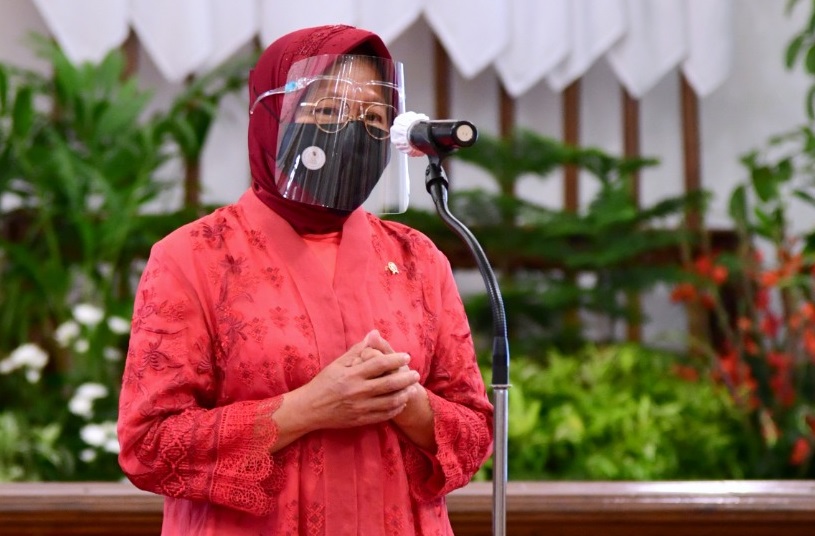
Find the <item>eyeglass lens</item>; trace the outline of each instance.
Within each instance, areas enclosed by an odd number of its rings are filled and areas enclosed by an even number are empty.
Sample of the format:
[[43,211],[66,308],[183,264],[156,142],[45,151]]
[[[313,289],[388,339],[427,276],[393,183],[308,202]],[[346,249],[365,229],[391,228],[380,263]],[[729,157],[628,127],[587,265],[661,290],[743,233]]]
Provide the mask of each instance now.
[[[364,122],[369,135],[376,139],[385,139],[389,137],[389,130],[395,116],[395,107],[382,103],[369,103],[333,97],[325,97],[312,104],[312,114],[316,123],[320,129],[326,132],[335,133],[345,127],[350,120],[360,120]],[[351,103],[358,103],[359,105],[356,109],[358,115],[352,113]]]

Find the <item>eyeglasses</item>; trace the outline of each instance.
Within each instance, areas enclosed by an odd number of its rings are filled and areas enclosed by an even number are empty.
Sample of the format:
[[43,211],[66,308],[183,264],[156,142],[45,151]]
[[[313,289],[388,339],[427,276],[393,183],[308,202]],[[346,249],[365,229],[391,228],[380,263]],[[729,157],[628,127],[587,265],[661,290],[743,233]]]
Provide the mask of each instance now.
[[[390,135],[390,128],[396,115],[396,110],[394,106],[385,103],[367,102],[335,97],[324,97],[312,103],[305,102],[300,104],[301,107],[309,107],[311,116],[319,129],[328,133],[336,133],[343,129],[351,120],[361,120],[364,124],[368,135],[375,139],[380,140],[388,139]],[[359,115],[352,114],[351,103],[360,103]]]

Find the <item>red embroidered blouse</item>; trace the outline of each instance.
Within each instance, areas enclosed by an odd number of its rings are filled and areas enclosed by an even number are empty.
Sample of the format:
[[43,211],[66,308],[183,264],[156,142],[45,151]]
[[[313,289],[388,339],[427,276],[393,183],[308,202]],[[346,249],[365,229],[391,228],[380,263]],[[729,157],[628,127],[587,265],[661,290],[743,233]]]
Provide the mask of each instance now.
[[[120,402],[119,429],[121,467],[137,487],[166,496],[163,535],[452,535],[443,496],[467,483],[492,450],[492,410],[475,359],[469,327],[447,258],[422,234],[395,222],[386,222],[357,209],[344,225],[333,280],[314,252],[290,226],[249,191],[238,202],[183,227],[155,245],[139,285]],[[273,416],[283,394],[308,382],[316,373],[375,327],[397,351],[411,354],[410,367],[418,371],[434,412],[436,452],[422,451],[389,422],[349,429],[312,432],[271,455],[277,435]]]

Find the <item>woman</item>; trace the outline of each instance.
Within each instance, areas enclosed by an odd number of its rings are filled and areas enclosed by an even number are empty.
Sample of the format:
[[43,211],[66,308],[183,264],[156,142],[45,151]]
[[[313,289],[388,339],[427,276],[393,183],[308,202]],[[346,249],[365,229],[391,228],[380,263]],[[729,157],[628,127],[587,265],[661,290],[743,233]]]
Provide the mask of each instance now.
[[163,534],[451,535],[444,495],[466,484],[489,455],[492,443],[492,410],[476,364],[470,331],[448,261],[424,235],[397,223],[382,221],[360,206],[368,200],[404,209],[404,161],[391,152],[387,137],[391,121],[404,108],[400,72],[380,38],[369,32],[342,25],[299,30],[276,41],[264,52],[250,77],[249,147],[253,186],[236,202],[175,231],[155,245],[139,285],[120,402],[120,465],[137,487],[165,495]]

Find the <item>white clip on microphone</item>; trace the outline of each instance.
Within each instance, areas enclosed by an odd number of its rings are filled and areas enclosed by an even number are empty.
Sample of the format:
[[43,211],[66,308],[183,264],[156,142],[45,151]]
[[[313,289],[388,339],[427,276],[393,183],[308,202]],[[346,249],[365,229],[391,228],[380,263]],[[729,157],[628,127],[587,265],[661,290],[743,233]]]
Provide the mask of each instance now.
[[427,115],[414,112],[405,112],[396,117],[391,128],[391,141],[401,151],[411,156],[429,155],[434,156],[444,156],[460,148],[472,146],[477,141],[477,131],[475,126],[468,121],[460,120],[430,120]]

